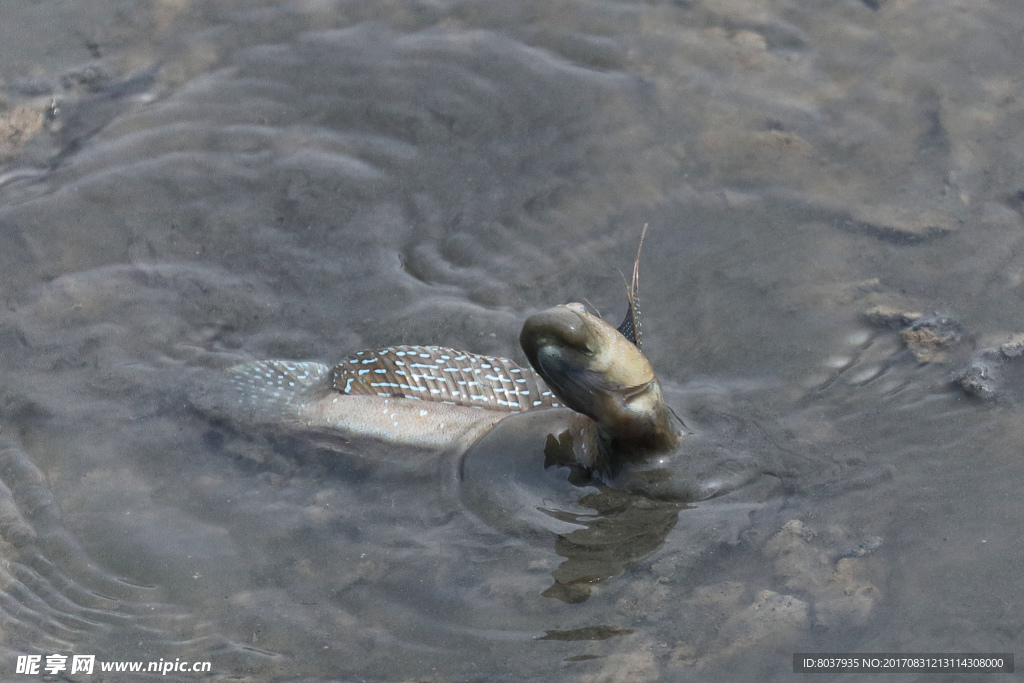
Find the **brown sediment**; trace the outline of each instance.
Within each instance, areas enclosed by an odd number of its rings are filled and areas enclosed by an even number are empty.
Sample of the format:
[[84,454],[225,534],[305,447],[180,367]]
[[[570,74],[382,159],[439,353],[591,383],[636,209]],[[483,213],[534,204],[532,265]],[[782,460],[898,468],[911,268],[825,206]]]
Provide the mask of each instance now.
[[19,152],[29,140],[43,130],[45,122],[45,113],[50,104],[47,100],[39,99],[31,103],[17,106],[0,113],[0,161],[3,161]]

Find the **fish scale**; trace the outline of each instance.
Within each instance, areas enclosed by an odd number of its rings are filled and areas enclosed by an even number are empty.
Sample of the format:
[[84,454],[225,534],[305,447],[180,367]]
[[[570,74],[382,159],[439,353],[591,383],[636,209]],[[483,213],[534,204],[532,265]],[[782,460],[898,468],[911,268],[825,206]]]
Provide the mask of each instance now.
[[395,346],[380,349],[360,351],[338,363],[332,370],[333,387],[342,394],[363,395],[431,401],[482,409],[514,413],[543,408],[559,407],[560,403],[540,377],[532,369],[520,367],[509,359],[480,355],[438,346]]
[[329,370],[328,366],[319,363],[278,360],[252,362],[235,366],[228,370],[234,374],[234,385],[238,393],[238,403],[256,406],[263,404],[276,404],[287,405],[306,399],[320,387],[326,374]]

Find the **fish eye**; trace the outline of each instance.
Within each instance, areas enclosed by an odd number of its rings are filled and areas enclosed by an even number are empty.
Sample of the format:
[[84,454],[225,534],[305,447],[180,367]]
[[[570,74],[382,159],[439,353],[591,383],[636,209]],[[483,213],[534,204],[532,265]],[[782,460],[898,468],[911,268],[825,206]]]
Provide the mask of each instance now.
[[589,358],[595,355],[596,350],[589,341],[569,339],[563,335],[557,345],[564,349]]

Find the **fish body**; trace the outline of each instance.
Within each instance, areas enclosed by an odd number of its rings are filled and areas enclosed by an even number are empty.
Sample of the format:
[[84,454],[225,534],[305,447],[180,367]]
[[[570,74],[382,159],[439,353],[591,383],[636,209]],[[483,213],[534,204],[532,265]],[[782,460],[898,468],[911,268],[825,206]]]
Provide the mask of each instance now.
[[526,319],[519,340],[532,368],[522,367],[507,358],[475,354],[439,346],[397,346],[357,352],[331,367],[319,363],[276,360],[250,362],[230,368],[234,407],[251,422],[288,426],[297,430],[325,430],[346,440],[361,438],[431,449],[445,448],[463,438],[476,438],[499,422],[518,413],[564,407],[576,412],[571,425],[575,454],[582,465],[611,471],[617,462],[671,450],[680,440],[653,369],[641,351],[641,329],[638,291],[638,251],[631,286],[627,287],[629,306],[625,320],[616,329],[577,303],[555,306]]
[[537,373],[508,359],[465,352],[438,346],[397,346],[357,352],[332,367],[320,363],[279,360],[256,361],[229,367],[232,397],[227,401],[250,422],[289,426],[296,430],[315,429],[335,431],[343,440],[363,438],[431,449],[444,448],[472,430],[484,430],[512,414],[561,406],[558,400]]
[[523,368],[506,358],[479,355],[438,346],[397,346],[382,349],[360,351],[339,363],[331,371],[331,382],[334,389],[344,395],[361,395],[431,401],[440,403],[501,412],[516,413],[539,408],[558,407],[559,403],[539,375],[529,368]]
[[596,437],[586,434],[586,427],[580,436],[583,443],[592,442],[582,463],[603,470],[615,469],[616,461],[639,459],[653,453],[670,451],[681,438],[672,421],[673,415],[665,402],[659,382],[651,366],[634,341],[627,339],[620,331],[587,311],[581,304],[573,303],[554,307],[530,317],[525,322],[519,340],[531,364],[566,406],[592,420]]

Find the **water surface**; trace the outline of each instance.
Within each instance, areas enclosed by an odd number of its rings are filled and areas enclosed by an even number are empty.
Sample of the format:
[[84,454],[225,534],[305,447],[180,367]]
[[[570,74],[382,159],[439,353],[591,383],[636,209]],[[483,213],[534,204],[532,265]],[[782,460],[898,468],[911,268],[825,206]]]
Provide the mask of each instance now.
[[[1021,15],[1013,2],[776,2],[576,3],[110,2],[82,5],[48,1],[7,7],[0,25],[0,240],[2,404],[0,458],[5,662],[25,653],[86,653],[108,660],[208,659],[218,676],[270,680],[770,680],[788,676],[793,651],[1013,651],[1020,641],[1020,426],[1016,359],[998,355],[996,401],[976,400],[949,382],[980,348],[994,348],[1024,328],[1020,239],[1023,218]],[[524,361],[516,340],[525,316],[554,304],[583,299],[616,323],[624,306],[622,283],[643,224],[650,224],[642,267],[646,349],[674,408],[695,433],[666,469],[684,479],[735,482],[735,491],[713,499],[597,487],[556,466],[543,469],[543,443],[495,435],[478,467],[461,452],[427,456],[374,447],[339,453],[297,436],[240,428],[196,409],[189,392],[233,363],[269,357],[331,363],[360,348],[432,343]],[[923,351],[865,313],[877,307],[955,318],[957,334]]]

